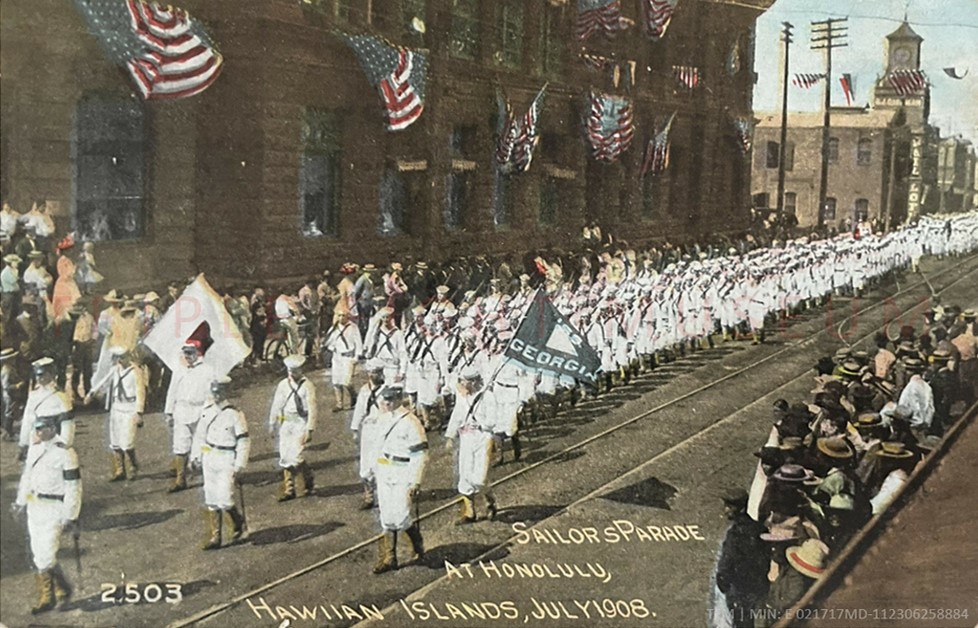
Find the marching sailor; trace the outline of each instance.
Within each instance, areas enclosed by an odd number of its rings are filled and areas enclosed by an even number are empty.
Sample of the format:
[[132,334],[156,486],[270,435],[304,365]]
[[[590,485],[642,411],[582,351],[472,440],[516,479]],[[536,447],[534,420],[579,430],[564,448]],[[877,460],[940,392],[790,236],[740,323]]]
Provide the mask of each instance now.
[[292,354],[283,359],[287,370],[287,377],[279,382],[275,391],[269,415],[269,433],[278,437],[279,464],[283,471],[282,492],[279,497],[279,501],[287,501],[296,498],[296,476],[301,475],[303,482],[302,497],[308,496],[314,488],[314,476],[308,464],[304,459],[303,452],[316,427],[317,417],[316,390],[312,382],[303,376],[302,369],[307,358],[300,354]]

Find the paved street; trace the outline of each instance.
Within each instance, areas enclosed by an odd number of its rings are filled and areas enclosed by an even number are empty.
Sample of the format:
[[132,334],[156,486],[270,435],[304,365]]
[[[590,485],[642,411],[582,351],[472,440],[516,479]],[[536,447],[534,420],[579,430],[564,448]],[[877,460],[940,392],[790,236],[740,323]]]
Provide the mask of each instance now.
[[[813,385],[807,374],[817,358],[840,347],[839,328],[850,343],[867,336],[899,311],[919,306],[900,322],[918,323],[930,292],[917,275],[907,275],[892,303],[846,321],[848,316],[885,297],[879,294],[855,301],[837,299],[830,310],[797,319],[776,332],[765,346],[736,341],[694,354],[643,377],[629,387],[580,406],[529,432],[523,461],[492,470],[502,511],[498,521],[457,528],[449,524],[455,507],[445,507],[421,522],[429,552],[425,563],[378,577],[370,575],[377,529],[373,513],[356,511],[360,493],[347,414],[329,414],[332,403],[324,372],[315,373],[324,415],[309,457],[319,483],[315,496],[283,504],[275,503],[278,477],[273,443],[264,430],[272,381],[257,381],[235,403],[249,416],[253,441],[250,467],[243,479],[251,536],[250,543],[214,552],[199,551],[203,530],[199,489],[168,496],[169,437],[160,415],[148,416],[137,445],[143,472],[136,482],[109,484],[101,414],[82,415],[76,440],[85,480],[81,576],[76,572],[70,542],[63,543],[60,560],[79,589],[71,609],[46,615],[38,625],[102,626],[159,626],[208,615],[201,623],[214,626],[275,626],[291,616],[293,626],[349,625],[378,612],[385,618],[376,625],[402,626],[431,620],[446,625],[480,625],[517,622],[543,626],[637,625],[696,626],[706,622],[710,572],[725,525],[719,494],[729,485],[748,485],[756,459],[752,455],[770,431],[770,407],[775,398],[804,399]],[[9,515],[18,473],[14,446],[4,442],[0,470],[2,574],[2,621],[9,626],[27,625],[33,586],[23,527]],[[936,290],[961,277],[942,297],[943,303],[978,304],[973,260],[926,260],[922,267]],[[440,435],[431,434],[431,454],[420,509],[423,514],[442,507],[454,497],[451,462]],[[450,618],[465,603],[487,618]],[[124,601],[128,585],[137,604]],[[474,560],[470,573],[462,564]]]

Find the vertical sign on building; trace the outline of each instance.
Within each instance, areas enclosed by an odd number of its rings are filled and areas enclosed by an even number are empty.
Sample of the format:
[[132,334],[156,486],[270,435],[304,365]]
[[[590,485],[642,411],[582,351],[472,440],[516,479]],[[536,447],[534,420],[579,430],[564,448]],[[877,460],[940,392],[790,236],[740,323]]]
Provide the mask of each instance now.
[[922,155],[923,137],[916,133],[912,138],[911,146],[912,148],[912,160],[910,181],[908,197],[908,221],[915,218],[920,214],[922,185]]

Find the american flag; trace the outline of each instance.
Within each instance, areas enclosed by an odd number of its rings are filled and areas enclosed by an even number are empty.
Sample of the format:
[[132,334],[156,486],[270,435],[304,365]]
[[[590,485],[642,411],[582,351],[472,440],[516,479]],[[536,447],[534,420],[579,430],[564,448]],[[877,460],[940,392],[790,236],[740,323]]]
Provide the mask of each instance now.
[[677,6],[679,0],[643,0],[643,7],[645,18],[644,25],[646,32],[649,38],[656,41],[662,38],[665,34]]
[[586,122],[587,134],[594,158],[602,161],[615,162],[622,153],[629,148],[634,134],[632,107],[631,101],[626,97],[593,92],[590,96],[590,110]]
[[620,0],[578,0],[578,13],[577,36],[582,41],[586,40],[596,33],[602,32],[608,35],[613,35],[619,31],[625,30],[631,22],[622,16]]
[[927,82],[926,76],[921,70],[896,70],[888,75],[887,79],[890,85],[902,96],[909,96],[918,92],[926,86]]
[[640,173],[642,177],[651,174],[655,175],[663,172],[668,168],[670,147],[669,134],[671,127],[676,116],[675,111],[663,127],[655,137],[649,140],[646,149]]
[[840,82],[846,99],[847,105],[851,105],[854,98],[854,83],[850,73],[844,73],[840,78]]
[[823,73],[795,73],[791,84],[804,89],[808,89],[817,84],[818,82],[827,76]]
[[420,117],[423,111],[427,66],[427,55],[422,52],[393,45],[375,36],[363,35],[354,36],[343,34],[343,38],[354,51],[370,83],[378,88],[384,103],[388,129],[394,131],[406,129]]
[[744,154],[748,154],[751,151],[754,127],[753,122],[750,118],[742,117],[738,117],[733,120],[736,136],[741,149]]
[[215,48],[205,28],[182,9],[141,0],[75,0],[76,7],[113,62],[125,68],[144,99],[171,99],[191,96],[202,92],[214,82],[223,69],[223,57]]
[[689,89],[693,89],[699,85],[700,79],[700,71],[697,66],[672,66],[673,73],[677,80]]
[[542,106],[542,101],[547,85],[545,84],[540,90],[525,114],[517,118],[512,115],[511,108],[500,93],[496,94],[500,103],[500,112],[504,121],[497,146],[496,157],[501,169],[505,172],[523,172],[527,171],[532,160],[534,150],[539,142],[539,130],[537,124]]

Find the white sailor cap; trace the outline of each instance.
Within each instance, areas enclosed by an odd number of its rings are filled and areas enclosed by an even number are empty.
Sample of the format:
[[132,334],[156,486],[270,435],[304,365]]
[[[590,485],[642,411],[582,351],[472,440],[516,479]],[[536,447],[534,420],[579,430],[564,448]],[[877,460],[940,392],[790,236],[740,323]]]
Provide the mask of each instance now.
[[291,354],[282,361],[288,370],[295,370],[300,368],[304,365],[306,361],[306,357],[302,355],[298,354]]

